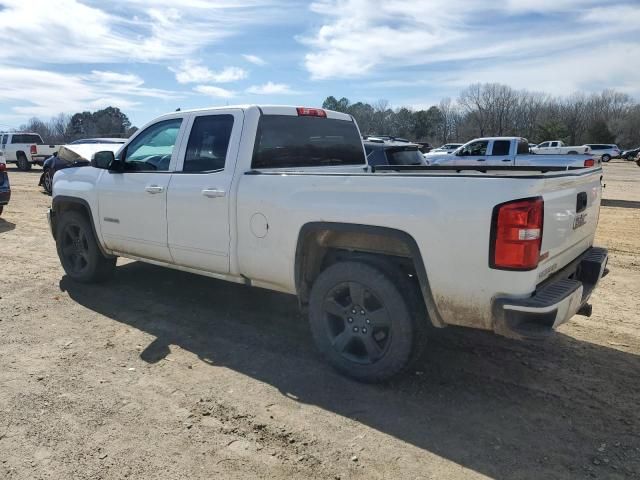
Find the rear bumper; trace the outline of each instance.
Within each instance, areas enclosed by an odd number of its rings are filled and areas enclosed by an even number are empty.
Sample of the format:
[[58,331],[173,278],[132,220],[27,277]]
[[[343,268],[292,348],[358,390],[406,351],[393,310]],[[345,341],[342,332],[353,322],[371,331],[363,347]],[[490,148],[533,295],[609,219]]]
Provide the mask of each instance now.
[[560,325],[566,322],[585,306],[593,291],[602,277],[608,273],[606,267],[608,259],[607,249],[592,247],[549,280],[538,286],[536,290],[531,297],[518,299],[503,297],[496,299],[494,303],[494,331],[501,335],[513,338],[524,339],[541,339],[547,337]]

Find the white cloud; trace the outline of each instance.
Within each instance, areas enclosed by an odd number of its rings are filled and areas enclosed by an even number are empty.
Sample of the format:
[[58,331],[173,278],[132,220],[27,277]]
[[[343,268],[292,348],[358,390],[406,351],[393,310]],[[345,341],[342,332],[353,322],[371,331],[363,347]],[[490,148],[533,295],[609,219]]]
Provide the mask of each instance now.
[[255,85],[247,88],[246,92],[250,94],[261,95],[286,94],[294,94],[299,93],[291,89],[289,85],[281,83],[276,83],[269,81],[267,83],[260,85]]
[[179,68],[168,68],[175,73],[176,79],[179,83],[226,83],[241,80],[247,77],[248,73],[244,69],[237,67],[225,67],[220,71],[216,72],[211,70],[197,61],[191,60],[185,60]]
[[255,65],[262,66],[266,65],[267,62],[265,60],[258,56],[249,54],[242,54],[243,58],[250,63],[254,64]]
[[[486,0],[395,0],[319,0],[311,4],[311,10],[320,17],[319,26],[314,33],[298,39],[309,48],[305,58],[305,66],[313,80],[335,79],[381,75],[388,78],[393,71],[403,73],[402,81],[424,80],[426,75],[418,70],[448,72],[452,75],[460,74],[465,84],[476,82],[475,72],[496,68],[496,75],[491,81],[505,82],[511,71],[510,63],[533,57],[553,60],[570,52],[588,66],[590,50],[603,44],[602,37],[593,32],[602,31],[599,11],[604,2],[593,0],[509,0],[507,4]],[[639,8],[612,1],[606,7],[609,17],[638,15]],[[622,44],[624,39],[609,36],[606,41],[610,44]],[[635,20],[627,23],[640,34],[640,23]],[[527,14],[533,13],[546,15],[544,22]],[[561,67],[551,78],[565,76],[565,70]],[[498,69],[507,69],[503,76]],[[536,87],[532,81],[528,86]]]
[[199,85],[194,87],[194,91],[211,97],[227,99],[232,98],[236,96],[236,92],[219,87],[208,85]]
[[150,97],[167,100],[180,97],[176,92],[145,87],[142,79],[135,75],[108,71],[94,71],[88,74],[60,73],[44,70],[17,68],[0,64],[0,102],[10,102],[16,104],[11,110],[12,114],[24,119],[29,116],[49,117],[60,113],[74,113],[78,111],[102,108],[110,105],[124,109],[131,109],[138,105],[141,97]]
[[179,2],[164,0],[112,0],[108,2],[71,0],[3,0],[0,12],[0,61],[29,66],[40,63],[97,63],[131,61],[160,61],[189,57],[203,48],[236,34],[248,26],[276,21],[283,11],[270,0],[217,0],[213,2],[201,0],[188,0]]

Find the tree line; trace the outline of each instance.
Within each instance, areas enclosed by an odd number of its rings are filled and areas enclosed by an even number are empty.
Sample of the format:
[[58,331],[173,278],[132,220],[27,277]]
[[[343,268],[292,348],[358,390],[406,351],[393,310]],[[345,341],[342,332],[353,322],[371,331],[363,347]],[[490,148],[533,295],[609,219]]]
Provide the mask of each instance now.
[[132,126],[128,117],[118,108],[112,106],[92,112],[86,111],[76,113],[72,115],[60,114],[47,121],[35,117],[19,127],[20,131],[38,133],[46,143],[63,144],[82,138],[127,138],[136,131],[137,127]]
[[352,103],[346,98],[326,97],[322,107],[353,115],[364,135],[389,135],[438,144],[452,142],[464,142],[481,136],[522,136],[535,143],[559,139],[573,145],[588,143],[616,143],[625,149],[640,145],[640,105],[629,95],[611,90],[591,94],[577,93],[564,97],[555,97],[544,93],[519,90],[497,83],[473,84],[462,90],[456,99],[447,98],[425,110],[414,110],[408,107],[392,108],[387,100],[380,100],[372,104],[360,102]]

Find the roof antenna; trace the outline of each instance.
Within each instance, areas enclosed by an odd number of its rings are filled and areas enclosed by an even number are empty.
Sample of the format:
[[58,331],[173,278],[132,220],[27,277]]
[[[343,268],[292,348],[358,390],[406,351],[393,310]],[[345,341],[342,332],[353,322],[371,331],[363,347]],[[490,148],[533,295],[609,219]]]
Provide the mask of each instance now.
[[178,112],[181,111],[181,108],[179,107],[174,111]]

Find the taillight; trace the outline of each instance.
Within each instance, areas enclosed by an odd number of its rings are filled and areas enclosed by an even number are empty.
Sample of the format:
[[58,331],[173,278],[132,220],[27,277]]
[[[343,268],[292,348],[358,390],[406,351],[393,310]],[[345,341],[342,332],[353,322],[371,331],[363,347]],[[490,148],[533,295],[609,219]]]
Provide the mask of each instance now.
[[584,162],[584,167],[593,167],[595,164],[595,160],[593,159],[586,159]]
[[0,163],[0,172],[2,172],[6,170],[6,164],[4,163]]
[[529,199],[517,200],[499,205],[494,208],[492,223],[490,253],[490,267],[495,269],[516,270],[526,271],[535,269],[539,262],[542,236],[544,213],[544,202],[541,196]]
[[35,144],[30,146],[30,154],[33,155],[37,154],[37,146]]
[[310,116],[326,118],[326,112],[322,109],[302,107],[297,107],[296,109],[299,117],[300,116]]

